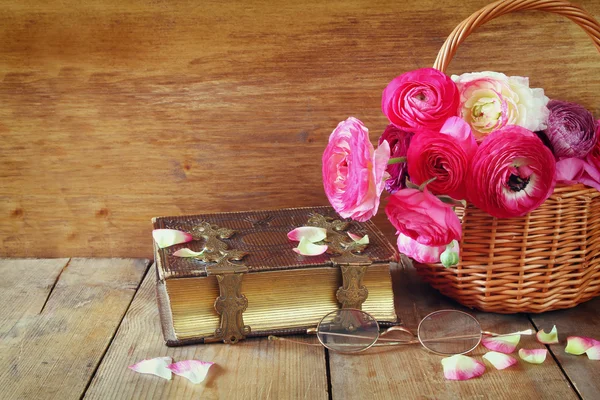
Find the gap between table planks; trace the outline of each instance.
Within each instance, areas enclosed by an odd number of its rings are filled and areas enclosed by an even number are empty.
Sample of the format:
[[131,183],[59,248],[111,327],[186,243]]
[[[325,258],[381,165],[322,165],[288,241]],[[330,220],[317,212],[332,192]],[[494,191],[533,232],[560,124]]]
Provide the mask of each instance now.
[[591,360],[585,355],[578,356],[565,353],[564,349],[567,336],[585,336],[600,339],[600,297],[579,305],[572,309],[554,311],[541,314],[534,314],[530,315],[531,320],[537,329],[543,329],[548,333],[554,324],[559,334],[559,344],[549,346],[550,350],[559,363],[581,397],[591,399],[600,398],[600,361]]
[[[205,345],[195,345],[173,348],[166,347],[160,329],[159,316],[155,298],[155,272],[153,267],[142,284],[86,394],[84,399],[128,399],[132,398],[155,399],[178,398],[227,399],[328,399],[325,352],[321,346],[304,346],[292,343],[280,343],[270,342],[265,338],[247,340],[234,345],[217,344]],[[127,366],[141,360],[161,356],[170,356],[176,361],[195,359],[214,362],[205,381],[195,386],[185,378],[174,375],[171,381],[150,375],[136,373],[127,369]]]
[[[130,302],[149,262],[145,260],[97,259],[54,259],[50,260],[0,260],[3,279],[0,283],[0,303],[5,305],[0,312],[0,381],[3,399],[24,398],[191,398],[294,398],[341,399],[366,398],[529,398],[533,395],[546,398],[596,398],[600,392],[597,366],[585,356],[564,355],[564,341],[567,335],[597,336],[600,323],[597,313],[600,298],[572,309],[530,316],[536,327],[547,329],[556,323],[562,343],[550,348],[564,370],[564,374],[551,356],[541,365],[530,365],[520,361],[518,366],[505,371],[496,371],[488,364],[485,376],[466,382],[445,381],[441,369],[440,358],[415,346],[371,352],[355,356],[329,354],[329,363],[331,378],[329,395],[325,354],[321,347],[306,347],[289,343],[273,343],[263,339],[254,339],[232,346],[218,344],[168,348],[163,344],[154,295],[154,269],[150,270],[132,302]],[[394,270],[397,309],[406,326],[413,327],[429,311],[448,307],[461,308],[419,281],[410,266]],[[194,385],[180,377],[165,381],[153,376],[133,373],[126,366],[142,359],[168,354],[177,360],[193,358],[216,362],[204,384]],[[475,313],[485,330],[506,331],[526,329],[533,326],[527,316]],[[522,347],[542,347],[532,338],[522,337]],[[575,385],[577,394],[570,386],[565,373]],[[474,354],[479,358],[483,351]]]
[[82,396],[106,349],[109,345],[149,265],[149,260],[131,259],[74,259],[30,260],[5,259],[0,260],[0,270],[2,277],[0,296],[0,386],[2,399],[76,399]]
[[[549,399],[577,399],[578,397],[554,359],[550,355],[542,365],[532,365],[520,360],[516,352],[512,355],[518,359],[518,364],[500,372],[492,366],[485,363],[481,357],[487,350],[481,345],[470,355],[487,365],[485,374],[478,378],[466,381],[449,381],[444,378],[441,362],[442,357],[428,352],[419,345],[408,345],[395,348],[385,348],[359,355],[347,355],[330,353],[332,399],[441,399],[483,398],[498,399],[529,399],[533,397]],[[420,281],[412,267],[405,264],[393,269],[396,309],[399,317],[409,329],[415,330],[421,318],[433,311],[448,308],[465,309],[456,303],[442,296]],[[483,330],[506,333],[528,329],[533,327],[526,315],[505,315],[468,311],[480,321]],[[530,348],[544,348],[542,344],[537,343],[534,336],[522,336],[519,347]]]

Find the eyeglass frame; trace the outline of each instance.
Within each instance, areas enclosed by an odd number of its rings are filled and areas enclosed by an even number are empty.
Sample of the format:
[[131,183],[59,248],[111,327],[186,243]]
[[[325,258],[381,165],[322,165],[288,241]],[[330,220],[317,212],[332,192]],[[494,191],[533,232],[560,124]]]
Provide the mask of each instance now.
[[[480,345],[484,336],[497,337],[507,336],[519,334],[530,335],[536,333],[531,329],[504,334],[500,334],[482,330],[479,320],[469,313],[460,310],[448,309],[437,310],[428,314],[420,320],[417,329],[417,334],[399,325],[394,325],[387,328],[384,332],[380,333],[381,324],[372,315],[363,310],[350,308],[333,310],[326,314],[319,322],[316,327],[307,329],[306,334],[316,334],[319,344],[308,343],[296,340],[279,337],[271,335],[267,339],[274,340],[288,341],[304,345],[317,346],[322,346],[329,350],[344,354],[352,354],[361,353],[373,347],[378,347],[420,343],[422,347],[431,352],[438,355],[445,356],[471,353]],[[453,312],[468,316],[476,322],[480,329],[479,339],[475,345],[466,351],[458,353],[444,353],[433,350],[424,344],[422,339],[419,334],[423,321],[434,315],[445,312]],[[319,328],[325,319],[335,312],[339,313],[343,311],[357,311],[366,315],[376,324],[377,330],[377,335],[371,344],[362,349],[354,351],[345,351],[336,349],[327,344],[325,344],[319,335]],[[383,338],[383,341],[388,341],[392,343],[376,343],[381,340],[383,335],[396,331],[404,332],[412,336],[412,340],[403,341],[396,339],[391,339]],[[449,339],[462,338],[460,337],[450,337]],[[347,334],[356,337],[356,335]],[[346,335],[344,334],[335,334],[338,335]]]

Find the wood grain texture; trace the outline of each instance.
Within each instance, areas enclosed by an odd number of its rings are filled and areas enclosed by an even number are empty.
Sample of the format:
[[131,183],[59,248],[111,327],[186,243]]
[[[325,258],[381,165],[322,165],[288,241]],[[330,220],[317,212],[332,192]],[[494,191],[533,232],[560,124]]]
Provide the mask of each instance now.
[[[529,399],[533,398],[556,399],[578,399],[576,394],[551,356],[542,365],[532,365],[520,360],[517,365],[500,372],[480,358],[487,350],[481,345],[470,355],[486,364],[486,373],[480,377],[466,381],[449,381],[444,378],[441,362],[442,357],[428,352],[419,345],[372,350],[358,356],[330,353],[331,382],[333,399],[461,399],[465,398],[500,399]],[[415,329],[422,318],[432,311],[448,308],[464,309],[459,305],[441,296],[420,281],[411,266],[394,270],[397,313],[408,329]],[[483,330],[508,333],[533,328],[526,315],[505,315],[471,312],[480,322]],[[519,348],[544,348],[532,337],[522,336]]]
[[[148,267],[148,260],[116,259],[72,259],[61,274],[42,312],[37,315],[26,315],[14,324],[11,330],[2,336],[0,343],[0,385],[3,399],[61,399],[80,398],[85,390],[92,375],[118,327]],[[42,269],[52,261],[18,261],[6,260],[1,262],[2,269],[28,264],[33,270]],[[32,290],[24,289],[29,296],[46,299],[46,293],[37,293],[33,284]],[[3,308],[21,307],[10,300],[3,304]],[[18,288],[22,277],[15,276],[12,282]]]
[[576,356],[564,352],[567,336],[583,336],[590,337],[600,340],[600,297],[591,301],[582,304],[573,309],[556,311],[529,315],[538,330],[544,329],[548,333],[555,324],[559,334],[559,344],[551,345],[549,347],[582,398],[587,399],[595,399],[599,397],[600,389],[600,367],[597,361],[589,360],[586,355]]
[[[430,66],[446,36],[462,19],[489,2],[485,0],[415,0],[269,1],[174,1],[104,0],[99,2],[8,0],[1,3],[0,22],[0,256],[110,256],[151,257],[151,216],[320,205],[327,204],[320,181],[320,157],[330,132],[338,122],[351,114],[363,120],[371,130],[373,142],[387,123],[380,110],[380,92],[394,76],[411,69]],[[584,33],[566,19],[540,13],[521,13],[491,22],[464,42],[448,73],[490,69],[531,77],[532,85],[544,87],[551,97],[578,101],[600,116],[596,92],[600,86],[598,55]],[[600,3],[594,0],[579,0],[593,15],[600,16]]]
[[0,313],[0,343],[8,335],[14,335],[15,325],[30,318],[36,318],[43,309],[54,286],[62,271],[70,259],[49,259],[45,260],[25,259],[1,259],[0,264],[0,304],[5,305]]
[[[175,348],[166,348],[162,337],[155,295],[155,271],[150,271],[139,290],[111,346],[103,360],[85,395],[85,399],[161,399],[166,398],[239,399],[328,399],[325,352],[322,347],[303,346],[292,343],[269,342],[266,338],[246,340],[235,345],[214,344],[208,345],[193,345]],[[174,375],[170,382],[156,376],[139,374],[127,369],[129,365],[141,360],[160,356],[170,356],[176,361],[195,359],[214,362],[204,383],[195,385],[184,378]]]

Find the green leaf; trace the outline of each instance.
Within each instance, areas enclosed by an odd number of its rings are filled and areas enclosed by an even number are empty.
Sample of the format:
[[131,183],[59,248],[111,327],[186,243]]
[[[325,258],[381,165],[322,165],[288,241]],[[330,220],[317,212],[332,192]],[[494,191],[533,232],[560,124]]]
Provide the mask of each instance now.
[[438,195],[437,197],[444,203],[449,204],[455,206],[459,206],[465,208],[467,207],[467,202],[464,200],[458,200],[454,199],[449,196],[445,195]]

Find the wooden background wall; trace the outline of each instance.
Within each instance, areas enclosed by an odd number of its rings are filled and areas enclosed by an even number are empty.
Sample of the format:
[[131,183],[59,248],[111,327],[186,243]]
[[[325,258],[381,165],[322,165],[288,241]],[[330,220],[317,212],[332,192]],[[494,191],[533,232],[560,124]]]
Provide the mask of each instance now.
[[[435,0],[235,1],[107,0],[90,2],[58,1],[0,0],[0,256],[106,256],[151,257],[151,216],[318,205],[327,204],[320,180],[320,156],[331,131],[339,121],[353,114],[369,126],[373,143],[387,123],[380,110],[380,92],[393,77],[408,70],[431,65],[441,44],[453,27],[472,12],[487,4],[487,0]],[[565,18],[542,13],[528,12],[502,18],[487,25],[465,43],[448,72],[455,73],[489,69],[531,77],[532,86],[543,86],[550,97],[579,101],[600,117],[600,56],[582,31]],[[600,17],[600,1],[576,0],[596,17]],[[382,228],[391,230],[382,213],[376,218]]]

